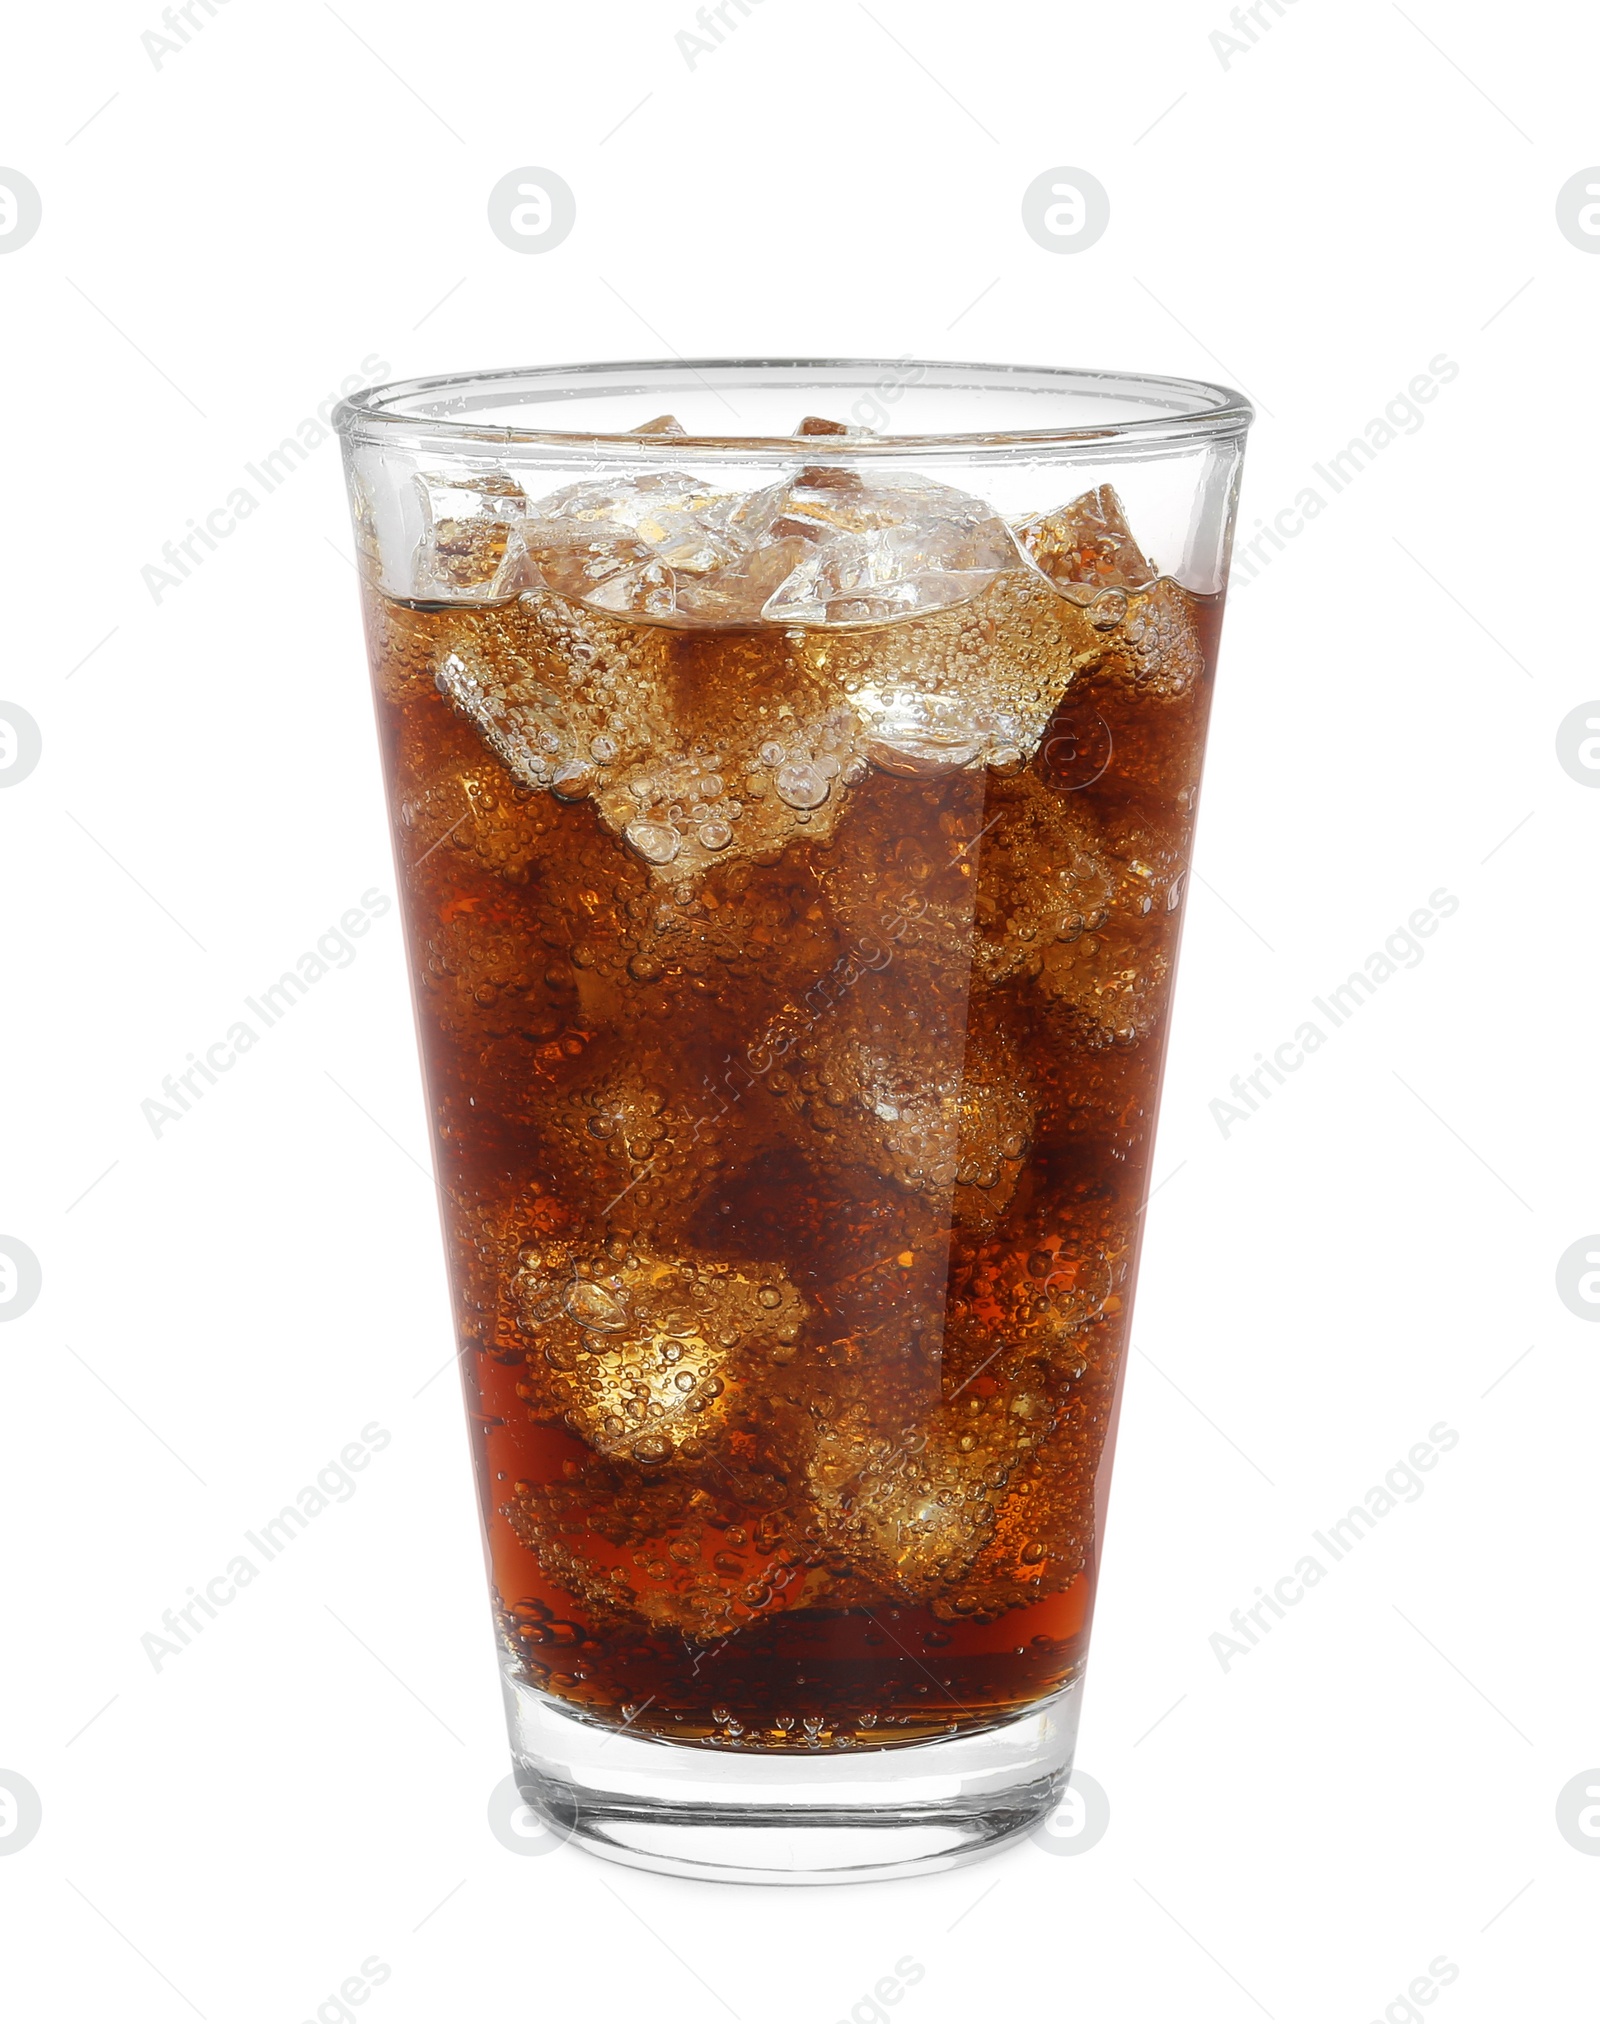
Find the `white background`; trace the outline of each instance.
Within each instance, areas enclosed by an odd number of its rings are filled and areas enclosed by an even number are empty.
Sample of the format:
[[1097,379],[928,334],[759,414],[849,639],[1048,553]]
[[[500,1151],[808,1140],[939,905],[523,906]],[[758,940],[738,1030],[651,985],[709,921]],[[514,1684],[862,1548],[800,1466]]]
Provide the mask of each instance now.
[[[690,68],[688,0],[580,6],[221,0],[157,66],[141,42],[155,7],[21,9],[8,26],[0,158],[43,193],[41,230],[1,260],[6,698],[42,726],[42,763],[0,796],[6,870],[6,1148],[0,1226],[43,1260],[43,1295],[0,1332],[5,1560],[0,1762],[43,1796],[43,1829],[0,1863],[1,1979],[16,2017],[303,2024],[372,1955],[391,1971],[356,2013],[374,2022],[557,2015],[814,2024],[1036,2015],[1372,2023],[1442,1954],[1460,1973],[1415,2015],[1466,2021],[1594,2013],[1589,1925],[1600,1865],[1557,1833],[1556,1794],[1600,1757],[1592,1576],[1598,1332],[1556,1298],[1556,1259],[1600,1223],[1593,1162],[1594,838],[1600,795],[1557,765],[1557,725],[1600,691],[1592,617],[1595,259],[1556,229],[1557,190],[1600,156],[1592,105],[1600,26],[1579,7],[1287,0],[1224,65],[1222,0],[1087,6],[763,0]],[[484,1804],[507,1765],[462,1421],[451,1354],[411,1027],[394,913],[182,1121],[154,1137],[139,1107],[370,887],[392,890],[336,446],[330,441],[159,603],[140,572],[372,354],[393,374],[671,352],[943,355],[1221,376],[1258,399],[1241,525],[1272,516],[1440,352],[1460,376],[1231,606],[1080,1759],[1111,1796],[1110,1832],[1066,1860],[1030,1843],[956,1876],[802,1895],[695,1885],[603,1866],[569,1849],[521,1860],[490,1838]],[[139,1641],[371,1421],[393,1437],[339,1503],[159,1673]],[[1460,910],[1285,1088],[1224,1138],[1208,1107],[1441,885]],[[1440,1420],[1460,1444],[1272,1633],[1225,1671],[1208,1641]],[[524,164],[557,170],[577,194],[577,229],[537,258],[505,249],[485,223],[490,185]],[[1110,230],[1080,254],[1044,251],[1021,228],[1021,191],[1059,165],[1091,170],[1111,194]],[[869,1992],[908,1955],[926,1971],[889,2012]]]

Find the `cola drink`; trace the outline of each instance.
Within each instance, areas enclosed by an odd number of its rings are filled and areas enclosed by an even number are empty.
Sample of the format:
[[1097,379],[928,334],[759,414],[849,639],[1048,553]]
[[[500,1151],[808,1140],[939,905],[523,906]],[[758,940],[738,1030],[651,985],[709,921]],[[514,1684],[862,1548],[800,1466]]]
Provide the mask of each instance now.
[[[876,1750],[980,1732],[1061,1692],[1078,1674],[1092,1606],[1111,1432],[1127,1339],[1221,607],[1149,558],[1109,483],[1016,517],[932,476],[806,464],[764,485],[724,490],[689,469],[601,473],[532,497],[514,469],[422,470],[413,481],[421,530],[405,595],[368,570],[367,618],[457,1318],[505,1664],[511,1679],[593,1725],[747,1754]],[[808,417],[796,433],[836,447],[842,426]]]

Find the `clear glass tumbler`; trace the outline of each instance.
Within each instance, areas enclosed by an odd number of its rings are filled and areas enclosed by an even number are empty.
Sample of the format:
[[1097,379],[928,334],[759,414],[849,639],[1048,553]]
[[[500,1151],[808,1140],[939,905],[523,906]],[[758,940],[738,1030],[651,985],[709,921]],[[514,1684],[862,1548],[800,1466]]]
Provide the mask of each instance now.
[[825,1882],[950,1867],[1025,1831],[1055,1807],[1071,1761],[1248,405],[1226,388],[1153,376],[876,360],[611,364],[421,379],[360,393],[339,409],[516,1773],[528,1803],[601,1855],[698,1877]]

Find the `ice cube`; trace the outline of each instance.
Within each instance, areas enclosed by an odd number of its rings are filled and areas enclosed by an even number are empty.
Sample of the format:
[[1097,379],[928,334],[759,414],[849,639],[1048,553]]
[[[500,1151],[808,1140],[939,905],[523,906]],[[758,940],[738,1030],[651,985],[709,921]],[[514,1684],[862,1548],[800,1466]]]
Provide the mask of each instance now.
[[[807,468],[800,473],[796,483],[814,490],[862,491],[866,481],[855,472],[845,467],[824,465]],[[852,425],[809,414],[801,420],[794,433],[799,437],[832,437],[858,440],[874,437],[877,432],[862,426]]]
[[1105,589],[1136,589],[1150,582],[1157,573],[1140,549],[1128,525],[1120,498],[1110,485],[1101,485],[1062,508],[1024,521],[1015,530],[1019,545],[1041,572],[1074,602],[1089,603]]
[[809,1467],[809,1483],[834,1551],[847,1554],[852,1568],[896,1601],[927,1603],[963,1581],[989,1540],[1013,1479],[1030,1458],[1050,1414],[1038,1386],[991,1385],[988,1397],[961,1399],[891,1437],[878,1432],[850,1408],[820,1436]]
[[1005,726],[991,713],[974,708],[969,699],[890,690],[875,715],[866,748],[868,758],[883,771],[898,777],[936,779],[950,773],[969,769],[986,754],[997,737],[1004,745],[1008,736]]
[[[840,955],[824,972],[824,987],[803,1000],[808,1017],[789,1056],[783,1100],[809,1127],[798,1143],[807,1160],[870,1194],[886,1179],[910,1196],[925,1199],[943,1220],[988,1225],[1008,1202],[1033,1136],[1032,1105],[1020,1064],[1004,1035],[976,1012],[972,994],[984,986],[981,941],[974,928],[975,875],[985,847],[982,778],[977,776],[928,803],[872,785],[862,814],[843,826],[830,855],[827,889]],[[888,835],[874,818],[890,811],[901,833]]]
[[598,608],[680,623],[855,624],[938,608],[969,599],[1019,559],[1008,529],[982,501],[912,473],[885,484],[869,484],[848,473],[809,469],[750,494],[723,493],[682,472],[652,473],[621,481],[583,481],[529,506],[518,531],[535,580],[559,594]]
[[[1196,624],[1193,600],[1172,580],[1164,577],[1128,600],[1126,612],[1108,635],[1100,673],[1125,684],[1140,696],[1170,700],[1188,693],[1204,672],[1204,651]],[[1088,608],[1093,620],[1095,606]]]
[[[707,1640],[724,1636],[765,1608],[796,1606],[813,1582],[779,1573],[760,1515],[791,1504],[797,1533],[810,1523],[802,1459],[812,1441],[809,1414],[770,1388],[807,1321],[807,1309],[779,1268],[613,1239],[603,1246],[546,1234],[521,1249],[512,1282],[512,1323],[525,1347],[519,1394],[532,1418],[559,1426],[581,1444],[558,1473],[515,1486],[503,1514],[551,1578],[583,1601],[607,1630],[645,1622]],[[735,1521],[754,1530],[753,1541],[726,1529]]]
[[623,569],[586,594],[584,600],[590,608],[706,626],[751,626],[760,623],[765,604],[803,558],[807,543],[797,538],[776,540],[736,556],[712,573],[688,573],[654,559]]
[[481,615],[482,628],[462,628],[436,671],[436,682],[523,786],[592,801],[604,823],[656,877],[675,885],[696,879],[713,864],[762,855],[803,833],[821,841],[832,833],[858,771],[865,771],[860,724],[824,664],[768,632],[721,631],[702,643],[693,632],[635,623],[543,591],[526,591],[509,605]]
[[[639,561],[606,577],[588,589],[585,601],[594,609],[654,616],[669,616],[677,611],[676,574],[667,564],[653,558]],[[571,589],[556,580],[551,586],[572,595]]]
[[422,507],[424,530],[414,564],[417,590],[456,593],[470,590],[480,598],[507,595],[519,577],[523,554],[519,525],[528,503],[521,487],[506,474],[490,473],[461,477],[421,472],[413,479]]
[[1014,1052],[998,1034],[968,1024],[962,1001],[942,1009],[915,988],[915,970],[899,982],[911,987],[885,992],[874,979],[861,984],[796,1051],[787,1102],[811,1127],[800,1143],[808,1159],[828,1171],[852,1168],[927,1199],[942,1221],[988,1229],[1010,1201],[1033,1134],[1033,1108]]
[[809,469],[750,494],[721,493],[682,473],[656,473],[622,481],[589,481],[565,488],[531,507],[520,536],[538,581],[559,594],[596,608],[679,625],[830,625],[864,623],[949,605],[971,597],[1019,559],[1008,529],[983,502],[913,473],[875,486],[848,472]]
[[[568,799],[581,779],[587,788],[598,787],[609,774],[596,760],[595,745],[620,759],[623,768],[640,753],[670,742],[667,725],[649,707],[649,693],[632,698],[625,716],[614,707],[615,676],[595,657],[568,661],[549,636],[563,632],[558,619],[547,632],[530,630],[520,609],[521,624],[499,628],[496,639],[459,641],[440,663],[435,677],[439,690],[475,725],[482,738],[522,787],[552,789],[560,776]],[[557,607],[570,616],[571,606]]]
[[967,767],[1015,768],[1032,756],[1071,681],[1104,657],[1105,641],[1081,609],[1062,598],[1036,573],[1019,566],[996,573],[977,595],[946,610],[910,612],[895,624],[807,634],[798,651],[824,665],[846,693],[863,726],[868,754],[885,771],[936,778]]
[[984,502],[927,478],[905,473],[892,482],[838,488],[816,482],[824,473],[804,471],[777,516],[775,528],[809,533],[816,544],[768,601],[763,615],[774,624],[858,625],[961,603],[987,587],[998,573],[1017,564],[1017,552],[1008,529]]
[[627,478],[582,480],[541,498],[527,508],[531,548],[539,547],[538,532],[546,532],[558,539],[608,539],[636,534],[648,546],[672,539],[676,522],[692,517],[716,494],[714,489],[688,474],[676,471],[644,472]]
[[1117,919],[1067,945],[1053,946],[1045,955],[1041,988],[1079,1015],[1091,1044],[1131,1045],[1150,1036],[1162,1014],[1172,965],[1172,937],[1159,925]]
[[780,624],[839,625],[868,623],[963,602],[986,587],[1008,560],[998,546],[963,539],[953,542],[932,541],[923,527],[888,527],[861,534],[845,532],[834,535],[801,560],[763,607],[763,617]]
[[714,575],[677,581],[676,609],[682,619],[697,624],[751,626],[761,624],[767,603],[805,558],[808,545],[803,536],[792,534],[773,537],[748,549]]
[[1079,1015],[1093,1044],[1128,1044],[1150,1037],[1163,1013],[1174,960],[1186,859],[1173,838],[1126,818],[1105,833],[1096,871],[1110,880],[1104,910],[1059,932],[1042,952],[1039,985],[1048,997]]
[[[675,575],[708,575],[739,556],[740,549],[719,526],[716,506],[727,497],[684,473],[662,471],[622,480],[583,481],[555,492],[532,506],[521,532],[537,580],[563,596],[607,608],[669,617],[675,609],[672,587]],[[639,571],[655,572],[644,585],[638,584]],[[628,579],[627,588],[609,588],[618,577]]]
[[[711,968],[696,937],[647,930],[638,937],[646,954],[597,973],[587,966],[594,950],[580,945],[569,986],[576,1016],[586,1028],[614,1020],[616,1035],[596,1048],[607,1057],[592,1076],[544,1114],[540,1140],[570,1208],[651,1255],[696,1242],[707,1194],[733,1170],[782,1150],[782,1121],[728,1069],[742,1040],[748,1045],[748,1018],[724,1017],[714,997],[695,991],[692,980]],[[657,982],[669,963],[680,975]]]
[[1058,944],[1073,945],[1106,922],[1118,891],[1120,865],[1092,810],[1076,797],[1056,794],[1032,770],[991,786],[989,801],[991,822],[974,857],[976,871],[974,969],[985,986],[999,985],[1016,976],[1038,978],[1050,950]]
[[806,1307],[779,1266],[702,1263],[623,1249],[620,1259],[602,1250],[586,1257],[560,1242],[534,1244],[523,1253],[513,1290],[520,1327],[536,1347],[530,1353],[530,1403],[544,1416],[561,1418],[598,1453],[656,1467],[678,1460],[700,1461],[728,1409],[721,1402],[741,1363],[799,1335]]

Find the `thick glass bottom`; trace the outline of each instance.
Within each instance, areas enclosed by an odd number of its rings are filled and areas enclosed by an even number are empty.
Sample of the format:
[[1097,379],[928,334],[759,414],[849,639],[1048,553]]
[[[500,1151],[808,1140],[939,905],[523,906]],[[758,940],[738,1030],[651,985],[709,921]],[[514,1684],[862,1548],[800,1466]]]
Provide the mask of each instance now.
[[821,1885],[897,1878],[965,1866],[1022,1836],[1057,1807],[1071,1767],[1079,1704],[1076,1685],[979,1733],[892,1748],[773,1753],[665,1742],[583,1721],[568,1707],[513,1679],[505,1680],[516,1782],[526,1803],[570,1840],[602,1858],[639,1868],[712,1881]]

